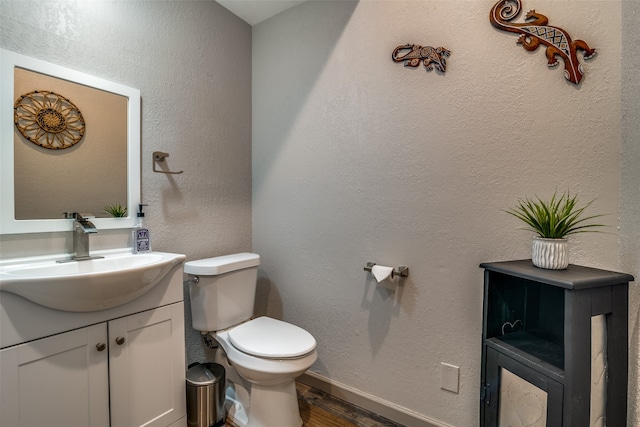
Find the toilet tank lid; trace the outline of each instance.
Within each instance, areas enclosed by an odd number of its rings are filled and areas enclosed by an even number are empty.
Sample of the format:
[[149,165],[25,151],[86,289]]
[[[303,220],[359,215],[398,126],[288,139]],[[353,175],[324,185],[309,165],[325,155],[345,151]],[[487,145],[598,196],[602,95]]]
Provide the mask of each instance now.
[[197,275],[219,275],[233,271],[258,266],[260,263],[260,255],[253,253],[239,253],[233,254],[186,262],[184,265],[184,272],[188,274]]

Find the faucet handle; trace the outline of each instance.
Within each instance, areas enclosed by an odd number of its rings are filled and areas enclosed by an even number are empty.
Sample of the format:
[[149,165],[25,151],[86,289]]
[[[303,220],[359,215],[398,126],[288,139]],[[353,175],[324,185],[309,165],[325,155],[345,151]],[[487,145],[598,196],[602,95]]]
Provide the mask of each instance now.
[[62,213],[65,219],[74,219],[78,221],[84,221],[90,219],[94,219],[95,215],[88,213],[66,212]]

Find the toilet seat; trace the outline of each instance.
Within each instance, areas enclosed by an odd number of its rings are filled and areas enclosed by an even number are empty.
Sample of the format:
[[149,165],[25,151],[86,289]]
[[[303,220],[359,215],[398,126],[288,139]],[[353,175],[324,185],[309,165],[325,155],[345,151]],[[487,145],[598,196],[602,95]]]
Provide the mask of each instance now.
[[313,351],[317,345],[313,336],[305,330],[297,326],[278,320],[267,317],[259,317],[235,327],[228,331],[229,342],[238,350],[253,356],[271,359],[296,358],[303,356]]

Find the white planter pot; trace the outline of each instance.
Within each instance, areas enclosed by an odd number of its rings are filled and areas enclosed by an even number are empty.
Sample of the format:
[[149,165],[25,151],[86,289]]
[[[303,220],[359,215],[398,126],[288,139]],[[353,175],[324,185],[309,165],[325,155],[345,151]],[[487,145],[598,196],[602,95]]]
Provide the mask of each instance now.
[[566,239],[552,239],[535,237],[533,241],[532,250],[532,261],[534,265],[540,268],[558,270],[567,268],[569,261],[569,256],[568,243]]

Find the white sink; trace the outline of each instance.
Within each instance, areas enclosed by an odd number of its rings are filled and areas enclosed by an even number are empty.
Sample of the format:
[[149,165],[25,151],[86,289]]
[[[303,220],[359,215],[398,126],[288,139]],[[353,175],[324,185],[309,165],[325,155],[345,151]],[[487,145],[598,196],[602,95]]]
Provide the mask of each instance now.
[[184,255],[155,252],[141,254],[121,253],[113,255],[107,255],[101,259],[63,263],[58,263],[54,260],[31,262],[0,266],[0,290],[16,294],[28,300],[46,307],[64,311],[79,312],[97,311],[112,308],[136,299],[157,285],[174,267],[183,263],[185,259]]

